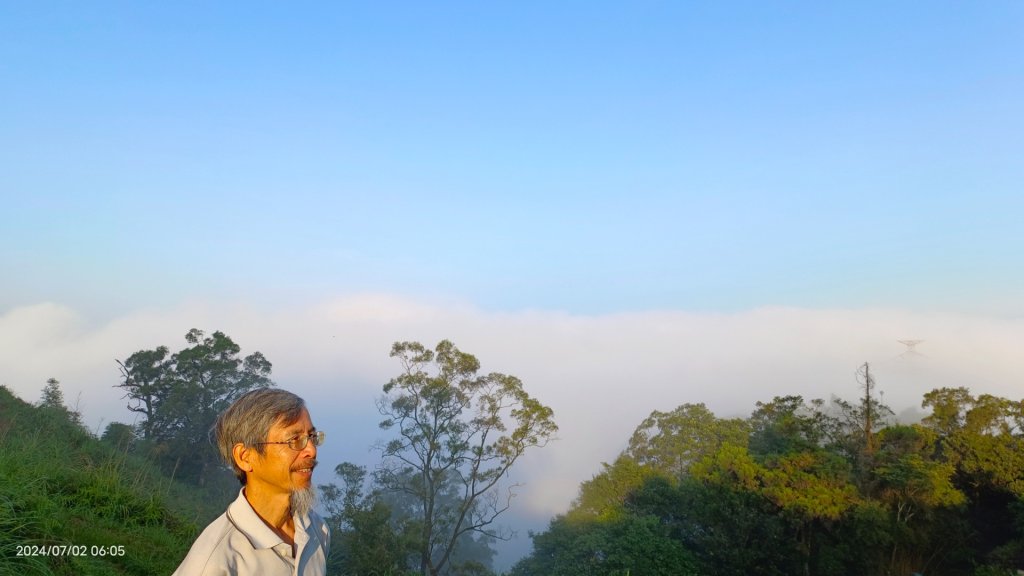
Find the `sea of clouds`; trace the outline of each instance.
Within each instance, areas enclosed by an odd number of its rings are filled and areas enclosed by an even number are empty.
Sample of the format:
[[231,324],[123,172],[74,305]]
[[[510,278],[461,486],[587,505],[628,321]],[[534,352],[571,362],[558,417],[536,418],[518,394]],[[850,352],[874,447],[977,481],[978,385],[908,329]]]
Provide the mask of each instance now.
[[[1024,365],[1017,348],[1024,339],[1024,320],[882,309],[813,309],[768,307],[733,313],[696,313],[669,310],[587,316],[550,311],[493,312],[458,303],[438,302],[386,294],[356,294],[300,305],[265,308],[234,302],[196,301],[165,309],[140,310],[102,321],[52,301],[10,309],[0,314],[0,382],[28,401],[36,401],[47,378],[60,379],[68,405],[81,411],[88,426],[98,433],[111,421],[132,422],[136,416],[125,408],[116,362],[136,351],[166,344],[173,352],[185,347],[184,335],[190,328],[225,332],[241,346],[243,355],[259,350],[274,364],[274,382],[307,398],[316,425],[329,433],[321,452],[317,483],[331,482],[332,468],[345,459],[372,467],[377,458],[371,445],[387,436],[379,428],[374,401],[400,366],[388,356],[393,341],[416,340],[430,346],[445,338],[480,359],[484,370],[518,375],[528,392],[553,408],[560,429],[556,441],[523,457],[508,480],[520,484],[508,524],[520,533],[504,555],[519,556],[529,544],[524,531],[543,529],[549,517],[568,508],[581,482],[588,479],[622,450],[634,427],[653,410],[670,410],[683,403],[703,403],[721,417],[747,416],[757,402],[788,394],[854,400],[861,392],[854,372],[868,361],[885,402],[908,419],[919,415],[922,394],[939,386],[967,386],[975,393],[989,393],[1019,399]],[[898,340],[923,339],[912,355]]]

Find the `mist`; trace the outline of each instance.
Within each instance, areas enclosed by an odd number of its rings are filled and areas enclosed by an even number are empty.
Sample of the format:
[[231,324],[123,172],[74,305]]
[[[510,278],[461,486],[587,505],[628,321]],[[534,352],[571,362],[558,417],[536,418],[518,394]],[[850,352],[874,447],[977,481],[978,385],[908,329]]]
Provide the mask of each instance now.
[[[974,392],[1018,398],[1017,386],[1024,372],[1015,343],[1024,339],[1024,322],[977,315],[926,313],[894,309],[822,309],[767,307],[726,314],[662,310],[602,315],[577,315],[554,311],[491,312],[460,303],[431,301],[392,294],[353,294],[304,305],[256,306],[235,302],[195,301],[168,308],[140,310],[104,320],[91,318],[68,306],[51,302],[13,308],[0,315],[0,382],[27,401],[36,401],[47,378],[60,379],[68,405],[80,411],[87,426],[98,434],[112,421],[134,423],[136,416],[125,408],[116,362],[139,350],[166,344],[173,352],[185,346],[184,335],[190,328],[225,332],[241,346],[243,355],[260,350],[273,364],[273,381],[307,399],[316,425],[328,433],[315,483],[331,482],[334,466],[345,460],[372,467],[378,458],[371,445],[384,437],[374,403],[383,385],[401,369],[388,355],[392,342],[413,339],[431,347],[444,338],[480,359],[483,371],[518,375],[527,391],[553,409],[560,430],[555,441],[522,457],[508,479],[519,486],[512,510],[502,521],[518,535],[500,549],[499,568],[528,550],[527,530],[542,530],[552,515],[566,511],[581,484],[622,451],[633,429],[653,410],[670,410],[683,403],[703,403],[720,417],[748,416],[756,402],[791,393],[810,398],[856,398],[860,392],[854,374],[859,366],[869,361],[885,404],[910,417],[918,413],[923,393],[941,386],[967,386]],[[922,339],[913,355],[897,340]]]

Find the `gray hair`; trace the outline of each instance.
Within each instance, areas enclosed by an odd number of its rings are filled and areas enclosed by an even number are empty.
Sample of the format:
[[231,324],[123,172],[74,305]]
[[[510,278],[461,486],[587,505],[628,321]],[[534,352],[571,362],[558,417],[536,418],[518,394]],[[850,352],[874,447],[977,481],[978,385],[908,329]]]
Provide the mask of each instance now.
[[218,418],[214,426],[217,447],[222,457],[231,467],[242,485],[246,484],[246,474],[235,462],[232,452],[235,445],[241,443],[248,448],[253,448],[261,455],[265,454],[265,446],[259,443],[266,441],[271,428],[279,422],[285,427],[299,420],[305,405],[304,400],[292,393],[281,389],[261,388],[246,393],[233,402]]

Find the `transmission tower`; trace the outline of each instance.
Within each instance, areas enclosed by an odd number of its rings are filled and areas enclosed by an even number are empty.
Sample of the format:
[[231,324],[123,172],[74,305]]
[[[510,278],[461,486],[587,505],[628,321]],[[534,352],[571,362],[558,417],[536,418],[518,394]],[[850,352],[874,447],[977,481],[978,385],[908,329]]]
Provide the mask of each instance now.
[[896,341],[906,346],[907,348],[903,353],[899,355],[899,358],[905,359],[922,356],[924,355],[916,351],[915,347],[925,341],[924,340],[916,339],[905,339]]

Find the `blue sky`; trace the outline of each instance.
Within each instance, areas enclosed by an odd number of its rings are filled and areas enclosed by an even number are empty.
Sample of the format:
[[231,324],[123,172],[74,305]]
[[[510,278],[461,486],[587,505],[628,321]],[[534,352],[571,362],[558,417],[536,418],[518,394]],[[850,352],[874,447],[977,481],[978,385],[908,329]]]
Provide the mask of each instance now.
[[551,309],[583,314],[654,309],[733,311],[762,306],[901,306],[1019,316],[1021,291],[1022,137],[1024,130],[1024,8],[1017,2],[963,3],[670,3],[522,3],[495,7],[439,2],[287,5],[272,3],[141,5],[137,3],[0,4],[1,194],[0,262],[7,273],[0,308],[51,300],[69,303],[105,317],[140,306],[167,306],[186,298],[246,298],[268,303],[362,291],[389,292],[463,301],[492,310]]

